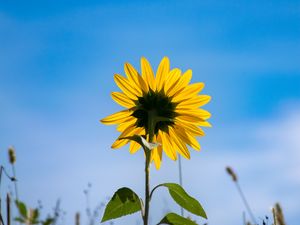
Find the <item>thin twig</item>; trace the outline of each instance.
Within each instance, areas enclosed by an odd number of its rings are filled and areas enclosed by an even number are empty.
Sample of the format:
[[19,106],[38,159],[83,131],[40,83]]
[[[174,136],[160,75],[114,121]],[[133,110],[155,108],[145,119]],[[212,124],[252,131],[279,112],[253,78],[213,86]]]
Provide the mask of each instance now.
[[247,221],[246,223],[246,215],[244,211],[243,212],[242,216],[243,214],[243,224],[246,225]]
[[[15,192],[16,196],[16,200],[19,200],[18,190],[17,186],[17,182],[14,182]],[[14,164],[12,164],[12,169],[14,178],[16,179],[16,172]]]
[[11,177],[7,172],[5,168],[5,166],[4,168],[1,164],[0,171],[0,192],[1,190],[2,177],[2,173],[3,171],[7,178],[8,178],[13,182],[17,181],[16,180],[15,177]]
[[2,214],[1,211],[2,213],[1,208],[2,203],[1,200],[1,195],[0,198],[0,219],[1,225],[4,225],[4,222],[2,216]]
[[[179,157],[178,163],[179,161],[178,165],[179,163],[179,182],[180,186],[183,186],[182,175],[182,168],[181,157],[179,154],[179,156],[178,159]],[[181,209],[181,216],[184,216],[184,211],[182,206]]]

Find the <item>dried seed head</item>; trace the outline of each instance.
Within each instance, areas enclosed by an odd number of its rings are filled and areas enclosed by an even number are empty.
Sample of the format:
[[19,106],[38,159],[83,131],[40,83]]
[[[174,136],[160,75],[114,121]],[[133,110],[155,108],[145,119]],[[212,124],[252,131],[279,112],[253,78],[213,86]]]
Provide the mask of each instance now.
[[226,170],[229,175],[230,175],[234,182],[238,181],[237,180],[237,175],[236,175],[231,167],[226,167]]
[[276,221],[278,225],[284,225],[286,224],[284,220],[284,217],[282,209],[279,203],[276,203],[274,209],[275,207],[276,219],[278,221]]
[[10,163],[13,164],[16,162],[16,156],[15,152],[14,147],[10,146],[8,150],[9,160]]

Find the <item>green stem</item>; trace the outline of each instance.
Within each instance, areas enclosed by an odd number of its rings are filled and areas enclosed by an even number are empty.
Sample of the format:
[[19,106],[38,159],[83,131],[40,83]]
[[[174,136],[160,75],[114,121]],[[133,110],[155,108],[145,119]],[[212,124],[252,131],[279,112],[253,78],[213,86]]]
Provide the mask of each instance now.
[[148,225],[149,212],[150,200],[150,179],[149,181],[150,175],[150,152],[147,148],[146,152],[146,156],[145,171],[145,204],[144,219],[144,225]]
[[[143,219],[144,225],[148,225],[149,214],[150,202],[150,173],[151,153],[151,149],[144,148],[145,153],[146,157],[145,168],[145,209]],[[148,114],[148,129],[147,134],[149,135],[148,142],[150,143],[153,141],[155,124],[154,120],[154,116],[153,112],[150,111]]]

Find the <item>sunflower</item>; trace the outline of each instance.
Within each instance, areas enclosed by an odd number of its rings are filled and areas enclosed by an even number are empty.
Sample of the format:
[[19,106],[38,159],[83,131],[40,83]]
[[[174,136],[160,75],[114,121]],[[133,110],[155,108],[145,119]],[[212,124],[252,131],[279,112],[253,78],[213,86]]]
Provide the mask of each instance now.
[[[130,143],[129,150],[132,154],[138,151],[141,147],[137,142],[122,138],[135,135],[146,136],[149,141],[160,144],[151,151],[151,161],[154,161],[156,168],[160,168],[162,157],[163,150],[167,156],[173,160],[177,160],[177,153],[188,159],[190,158],[190,154],[187,145],[199,151],[200,145],[195,137],[204,136],[204,131],[199,127],[210,127],[211,125],[206,120],[210,117],[210,113],[200,107],[206,104],[210,101],[211,97],[207,95],[198,95],[204,87],[204,83],[199,83],[189,84],[192,77],[192,71],[188,70],[183,73],[177,68],[170,70],[170,63],[168,58],[164,57],[161,61],[156,72],[155,77],[151,66],[147,59],[143,57],[141,60],[141,76],[138,72],[131,64],[125,63],[124,69],[127,78],[117,74],[114,75],[114,80],[122,92],[112,92],[111,95],[114,101],[126,109],[108,116],[100,121],[103,123],[109,125],[117,124],[117,129],[121,134],[116,141],[112,144],[112,148],[116,149]],[[153,127],[153,134],[151,140],[149,140],[149,116],[153,115],[158,118]]]

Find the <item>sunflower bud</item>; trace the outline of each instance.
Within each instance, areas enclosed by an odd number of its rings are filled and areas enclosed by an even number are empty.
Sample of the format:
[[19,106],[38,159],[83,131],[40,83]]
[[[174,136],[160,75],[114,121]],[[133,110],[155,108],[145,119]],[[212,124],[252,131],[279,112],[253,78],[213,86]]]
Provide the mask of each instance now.
[[236,182],[237,180],[237,175],[236,175],[231,167],[226,167],[226,169],[227,173],[231,176],[233,181]]
[[16,156],[14,148],[11,146],[10,146],[8,150],[9,161],[12,165],[13,164],[16,162]]

